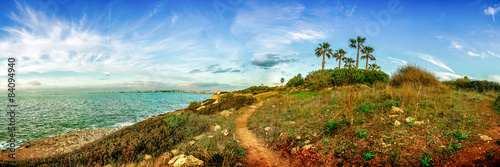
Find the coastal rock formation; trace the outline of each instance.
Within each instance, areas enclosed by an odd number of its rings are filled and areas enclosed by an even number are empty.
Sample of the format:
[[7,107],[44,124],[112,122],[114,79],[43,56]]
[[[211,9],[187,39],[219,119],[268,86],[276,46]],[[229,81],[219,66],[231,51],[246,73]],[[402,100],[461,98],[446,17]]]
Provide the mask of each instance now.
[[199,166],[203,166],[204,162],[191,155],[189,156],[187,156],[183,154],[176,156],[169,161],[168,164],[169,165],[176,167],[188,167]]

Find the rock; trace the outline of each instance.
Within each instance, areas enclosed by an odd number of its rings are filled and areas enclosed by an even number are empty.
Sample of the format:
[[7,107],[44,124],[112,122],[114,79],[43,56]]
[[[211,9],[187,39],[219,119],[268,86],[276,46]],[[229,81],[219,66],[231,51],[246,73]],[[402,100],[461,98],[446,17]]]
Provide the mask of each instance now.
[[405,112],[401,109],[397,107],[393,106],[392,107],[391,112],[394,113],[398,114],[403,113]]
[[210,139],[214,137],[213,135],[210,135],[206,137]]
[[233,115],[233,112],[230,112],[229,110],[225,110],[220,113],[220,114],[226,118],[227,118],[232,115]]
[[310,140],[307,140],[303,143],[305,144],[309,144],[310,142]]
[[229,134],[227,129],[225,129],[220,132],[225,136],[227,136]]
[[218,102],[219,104],[218,99],[212,104],[217,104]]
[[206,107],[204,106],[200,106],[202,107],[198,107],[196,110],[198,111]]
[[145,154],[144,159],[145,160],[147,161],[148,160],[152,158],[152,156],[147,154]]
[[400,123],[397,119],[394,123],[394,126],[400,126],[401,125],[401,121]]
[[297,122],[293,121],[288,121],[284,122],[284,124],[295,124]]
[[489,141],[494,140],[492,138],[486,135],[480,135],[480,139],[485,141]]
[[404,120],[408,123],[409,123],[415,120],[413,119],[415,118],[409,117],[408,117]]
[[203,166],[204,164],[204,162],[191,155],[189,156],[187,156],[183,154],[176,156],[169,161],[168,164],[169,165],[176,167],[186,167],[199,166]]
[[202,138],[206,135],[205,134],[201,134],[199,135],[195,137],[194,136],[194,140],[198,141],[199,140],[204,139]]
[[212,131],[216,131],[221,130],[221,127],[219,125],[215,125],[212,129],[214,130]]
[[180,153],[179,150],[175,149],[170,151],[174,157],[175,156],[176,156]]
[[291,153],[294,154],[298,151],[299,151],[300,147],[299,146],[295,146],[297,147],[293,147],[291,150]]
[[398,115],[389,115],[389,119],[390,118],[398,117]]
[[414,125],[420,125],[424,124],[424,121],[414,121]]
[[113,167],[111,166],[113,165],[109,164],[104,167]]
[[237,110],[234,108],[232,108],[228,111],[235,112]]
[[301,139],[301,136],[296,136],[296,139],[299,140]]
[[270,131],[271,129],[271,127],[267,127],[263,129],[266,131]]
[[197,142],[193,140],[188,143],[189,146],[192,146]]
[[308,144],[304,146],[303,145],[302,149],[308,149],[313,148],[312,144]]

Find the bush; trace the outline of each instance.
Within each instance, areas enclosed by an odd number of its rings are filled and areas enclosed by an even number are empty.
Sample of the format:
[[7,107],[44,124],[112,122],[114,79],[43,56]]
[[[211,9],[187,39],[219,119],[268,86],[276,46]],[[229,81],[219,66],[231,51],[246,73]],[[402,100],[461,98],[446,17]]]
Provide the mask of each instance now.
[[331,81],[332,79],[332,84],[340,86],[342,85],[357,84],[363,84],[372,85],[377,81],[387,82],[389,78],[389,75],[381,71],[371,70],[360,69],[350,68],[342,68],[344,69],[339,69],[332,71]]
[[310,72],[308,76],[307,75],[306,80],[309,84],[309,87],[313,90],[320,90],[325,87],[328,87],[330,84],[329,79],[330,75],[329,74],[331,70],[324,70],[326,71],[319,70],[321,71],[316,71]]
[[500,94],[496,99],[495,103],[494,104],[494,108],[496,108],[499,112],[500,110]]
[[289,88],[287,87],[296,87],[302,85],[304,82],[304,80],[301,74],[300,73],[296,76],[295,76],[289,80],[285,86],[285,87]]
[[242,107],[253,104],[256,100],[253,96],[236,95],[232,94],[230,95],[224,95],[220,97],[219,103],[206,105],[205,107],[199,110],[193,110],[194,113],[206,115],[210,115],[214,113],[229,109],[234,108],[237,110]]
[[392,77],[389,83],[393,86],[400,86],[406,83],[410,83],[412,84],[414,83],[419,84],[424,86],[437,87],[441,87],[442,84],[437,80],[436,76],[435,76],[428,71],[418,66],[414,65],[405,65],[401,67],[400,67]]
[[463,77],[465,78],[455,80],[453,81],[444,81],[443,83],[457,90],[460,89],[470,91],[475,91],[481,93],[485,91],[495,91],[500,92],[500,84],[493,82],[484,80],[482,81],[472,81],[467,77]]
[[266,86],[260,85],[262,86],[254,86],[247,88],[243,90],[237,91],[237,93],[252,94],[254,95],[267,92],[273,91],[278,87],[272,87]]
[[193,101],[192,103],[191,101],[187,109],[188,110],[195,110],[201,106],[201,102],[199,102]]

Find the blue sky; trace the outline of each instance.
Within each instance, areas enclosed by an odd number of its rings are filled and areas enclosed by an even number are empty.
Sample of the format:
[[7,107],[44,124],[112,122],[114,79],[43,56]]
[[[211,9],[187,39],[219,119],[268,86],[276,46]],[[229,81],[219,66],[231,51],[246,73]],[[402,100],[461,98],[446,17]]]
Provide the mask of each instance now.
[[[348,48],[348,39],[359,35],[367,38],[365,45],[374,47],[373,55],[377,58],[376,63],[387,73],[391,74],[400,66],[407,63],[418,64],[432,71],[443,81],[467,76],[476,79],[500,82],[500,1],[468,1],[384,0],[380,1],[342,0],[263,1],[257,0],[156,0],[143,1],[121,0],[93,0],[86,1],[60,0],[2,1],[0,8],[0,61],[7,62],[7,57],[17,58],[17,89],[29,93],[53,92],[115,91],[167,89],[200,90],[239,89],[255,85],[279,85],[280,78],[289,79],[299,73],[305,74],[321,68],[321,58],[314,56],[314,50],[321,42],[329,42],[334,50],[342,48],[347,51],[347,56],[355,58],[356,50]],[[338,62],[327,58],[326,68],[338,67]],[[1,63],[2,75],[6,77],[6,63]],[[359,66],[364,68],[364,60]]]

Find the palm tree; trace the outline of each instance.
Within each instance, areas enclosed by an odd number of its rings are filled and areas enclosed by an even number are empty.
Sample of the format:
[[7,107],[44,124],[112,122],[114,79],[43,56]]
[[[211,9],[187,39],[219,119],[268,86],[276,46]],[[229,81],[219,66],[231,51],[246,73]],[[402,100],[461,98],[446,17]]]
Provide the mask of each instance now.
[[366,40],[366,39],[364,36],[363,38],[359,36],[357,36],[357,39],[350,39],[350,43],[352,43],[348,46],[351,48],[357,48],[357,56],[356,65],[356,69],[358,69],[359,60],[359,56],[360,48],[362,48],[364,43]]
[[371,70],[375,70],[380,69],[380,66],[379,66],[375,63],[371,64],[369,64],[369,69]]
[[341,67],[341,63],[343,56],[348,52],[346,52],[342,49],[338,49],[340,50],[335,50],[336,53],[333,55],[334,59],[335,57],[338,62],[339,60],[339,68],[338,66],[339,70]]
[[324,69],[326,61],[325,63],[325,57],[326,55],[329,59],[332,55],[332,49],[330,47],[331,45],[326,42],[323,42],[323,44],[318,44],[321,46],[315,49],[316,52],[315,55],[318,57],[323,56],[322,69],[323,71]]
[[355,61],[354,59],[346,57],[344,57],[343,60],[345,65],[343,66],[346,68],[353,68]]
[[368,46],[364,46],[363,50],[362,48],[362,53],[366,54],[366,55],[361,57],[361,59],[366,59],[366,69],[368,69],[368,63],[369,59],[372,60],[376,60],[374,56],[371,53],[375,50],[372,47]]

